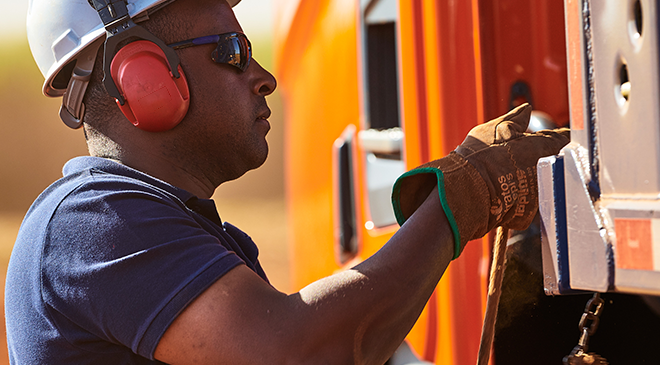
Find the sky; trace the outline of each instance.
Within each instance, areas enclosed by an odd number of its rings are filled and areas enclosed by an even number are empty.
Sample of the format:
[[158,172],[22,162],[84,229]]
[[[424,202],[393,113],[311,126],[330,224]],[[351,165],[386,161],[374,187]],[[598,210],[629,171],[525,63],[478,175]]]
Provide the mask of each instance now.
[[[234,9],[244,30],[248,34],[270,32],[272,25],[272,21],[271,17],[272,11],[272,0],[243,0]],[[0,13],[0,33],[4,39],[18,37],[25,37],[25,26],[28,4],[29,0],[0,0],[0,5],[3,10]]]

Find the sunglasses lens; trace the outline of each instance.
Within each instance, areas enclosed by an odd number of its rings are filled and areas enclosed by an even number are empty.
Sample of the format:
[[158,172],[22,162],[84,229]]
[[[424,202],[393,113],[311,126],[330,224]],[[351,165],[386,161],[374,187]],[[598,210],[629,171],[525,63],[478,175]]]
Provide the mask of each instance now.
[[211,55],[213,61],[217,63],[224,63],[232,65],[244,71],[249,67],[249,62],[251,58],[251,48],[249,40],[242,34],[235,33],[224,37],[223,37],[218,41],[218,45]]

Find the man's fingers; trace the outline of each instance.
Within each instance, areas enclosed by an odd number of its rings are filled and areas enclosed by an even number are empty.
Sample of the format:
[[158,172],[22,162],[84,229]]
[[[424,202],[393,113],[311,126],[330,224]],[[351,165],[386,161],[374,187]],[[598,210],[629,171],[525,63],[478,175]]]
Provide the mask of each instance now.
[[[506,114],[474,128],[469,133],[470,136],[488,145],[503,143],[521,136],[526,131],[531,115],[532,107],[527,103],[513,109]],[[473,151],[476,148],[472,147]]]
[[522,132],[526,131],[531,117],[532,108],[530,104],[525,103],[511,110],[510,112],[503,116],[503,121],[512,121],[515,127],[511,126],[517,131]]
[[569,141],[570,141],[570,129],[568,128],[563,128],[559,129],[553,130],[563,136]]
[[504,121],[497,125],[496,131],[496,135],[494,143],[503,143],[520,137],[524,135],[524,132],[527,127],[525,123],[524,127],[521,122],[508,121]]

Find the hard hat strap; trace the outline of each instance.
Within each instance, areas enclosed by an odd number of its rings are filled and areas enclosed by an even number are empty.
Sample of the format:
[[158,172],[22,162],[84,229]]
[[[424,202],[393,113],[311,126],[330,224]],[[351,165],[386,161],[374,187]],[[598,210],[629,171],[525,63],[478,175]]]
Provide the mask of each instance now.
[[121,31],[119,27],[123,26],[130,18],[127,6],[125,0],[88,0],[98,13],[104,25],[109,32],[113,29],[112,33],[115,34]]

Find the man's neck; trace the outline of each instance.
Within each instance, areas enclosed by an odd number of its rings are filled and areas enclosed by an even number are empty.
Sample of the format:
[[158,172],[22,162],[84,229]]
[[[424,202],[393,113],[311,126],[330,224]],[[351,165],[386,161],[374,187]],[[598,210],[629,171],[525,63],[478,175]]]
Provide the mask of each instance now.
[[140,146],[133,149],[122,148],[115,146],[111,149],[92,144],[88,144],[89,154],[94,157],[100,157],[110,159],[122,164],[140,171],[193,194],[198,197],[207,199],[211,197],[216,187],[204,174],[196,171],[190,166],[186,166],[179,161],[167,158],[158,153],[153,152],[155,149]]

